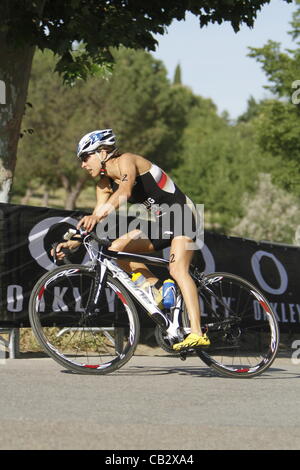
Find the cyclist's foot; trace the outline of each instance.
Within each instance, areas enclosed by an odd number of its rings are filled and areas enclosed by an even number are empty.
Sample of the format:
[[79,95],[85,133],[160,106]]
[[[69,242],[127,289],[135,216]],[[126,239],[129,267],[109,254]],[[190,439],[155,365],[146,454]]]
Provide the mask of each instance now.
[[173,349],[177,351],[181,351],[190,348],[208,346],[210,345],[210,341],[206,334],[205,334],[201,336],[197,334],[191,333],[181,342],[173,345]]

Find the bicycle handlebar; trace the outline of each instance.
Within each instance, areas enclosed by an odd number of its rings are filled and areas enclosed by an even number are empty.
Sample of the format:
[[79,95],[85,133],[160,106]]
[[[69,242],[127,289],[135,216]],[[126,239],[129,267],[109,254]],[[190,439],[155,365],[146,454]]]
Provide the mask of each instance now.
[[65,233],[63,237],[65,241],[72,240],[77,240],[78,242],[78,237],[74,236],[76,235],[80,235],[81,239],[85,238],[85,237],[89,236],[92,238],[102,246],[107,248],[111,246],[112,242],[107,238],[103,239],[99,238],[94,232],[87,232],[84,228],[80,228],[78,229],[70,229]]
[[[100,245],[106,248],[110,247],[112,243],[108,238],[104,239],[100,239],[96,234],[92,232],[87,232],[84,228],[76,229],[70,229],[63,235],[63,239],[66,241],[72,240],[77,241],[82,240],[86,237],[89,236],[93,239]],[[62,248],[61,247],[61,251],[66,255],[61,261],[65,264],[69,264],[72,262],[68,259],[68,255],[72,254],[78,250],[78,247],[73,250]],[[57,258],[56,253],[56,249],[59,242],[52,243],[53,255],[54,264],[58,264],[59,260]],[[76,237],[77,234],[81,237]]]

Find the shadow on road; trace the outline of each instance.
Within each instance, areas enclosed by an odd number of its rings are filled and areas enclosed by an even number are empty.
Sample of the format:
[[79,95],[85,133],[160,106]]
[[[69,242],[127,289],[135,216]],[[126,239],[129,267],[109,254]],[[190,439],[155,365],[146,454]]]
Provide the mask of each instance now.
[[[213,378],[233,380],[273,380],[296,379],[300,379],[300,370],[291,371],[290,368],[272,367],[272,366],[265,372],[261,375],[250,379],[238,377],[234,378],[222,376],[208,367],[200,365],[199,367],[193,366],[169,366],[138,365],[129,363],[123,368],[106,375],[111,377],[116,376],[131,377],[135,377],[138,379],[139,377],[160,376],[178,375],[179,376],[191,376],[195,378]],[[81,375],[65,369],[61,373]],[[95,377],[99,377],[99,375],[92,374]],[[86,375],[91,375],[89,374],[83,374]]]

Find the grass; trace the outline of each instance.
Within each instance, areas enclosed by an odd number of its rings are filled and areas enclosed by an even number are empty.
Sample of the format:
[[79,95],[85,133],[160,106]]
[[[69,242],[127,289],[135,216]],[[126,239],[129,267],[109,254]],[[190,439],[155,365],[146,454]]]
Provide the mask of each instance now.
[[35,337],[31,329],[32,328],[22,328],[18,331],[20,331],[20,340],[19,344],[20,350],[21,353],[26,352],[41,352],[42,350],[41,346],[39,344],[35,338]]
[[[78,348],[77,340],[82,341],[82,333],[75,334],[77,333],[72,332],[64,334],[59,338],[57,338],[57,334],[62,328],[49,327],[46,334],[49,341],[65,351],[69,348],[70,350]],[[20,335],[19,348],[20,353],[35,352],[42,352],[43,350],[37,341],[31,328],[20,328],[19,331]],[[105,348],[112,347],[112,345],[108,343],[103,335],[97,335],[97,345],[93,336],[87,335],[84,339],[84,343],[85,351],[94,352],[99,352],[99,346],[103,351],[103,347]],[[8,341],[9,339],[9,334],[1,334],[2,338]]]
[[[19,330],[20,336],[19,343],[19,347],[20,353],[31,352],[41,352],[42,350],[41,346],[39,344],[35,338],[31,328],[20,328]],[[9,335],[5,333],[1,333],[1,337],[8,342],[9,340]]]
[[[96,201],[95,188],[89,186],[82,191],[78,198],[76,202],[76,209],[82,210],[86,210],[92,212]],[[64,209],[64,203],[66,195],[65,191],[63,189],[59,189],[54,191],[49,192],[48,201],[47,207],[60,209]],[[43,188],[37,188],[29,198],[25,205],[29,205],[39,207],[45,207],[44,199],[44,195]],[[11,202],[13,204],[22,204],[23,197],[17,195],[13,195]]]

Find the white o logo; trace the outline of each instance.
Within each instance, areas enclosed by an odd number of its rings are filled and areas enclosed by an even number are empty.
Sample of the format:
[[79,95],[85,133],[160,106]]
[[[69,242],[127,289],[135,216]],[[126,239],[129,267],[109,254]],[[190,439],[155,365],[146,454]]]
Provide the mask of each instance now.
[[22,311],[23,303],[23,291],[21,286],[17,285],[9,285],[7,289],[7,310],[11,312],[20,312]]
[[[269,293],[278,295],[282,294],[286,291],[288,284],[288,277],[285,269],[281,262],[272,254],[262,250],[258,251],[252,256],[251,261],[252,268],[258,282],[263,290]],[[275,264],[280,276],[280,285],[277,289],[273,288],[267,284],[263,277],[261,273],[260,265],[260,261],[263,256],[270,258]]]
[[205,263],[205,267],[204,271],[206,274],[215,272],[215,263],[213,255],[210,250],[205,243],[204,245],[203,243],[203,247],[201,250]]

